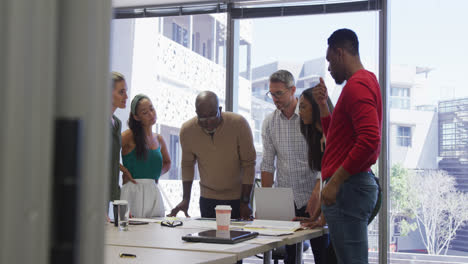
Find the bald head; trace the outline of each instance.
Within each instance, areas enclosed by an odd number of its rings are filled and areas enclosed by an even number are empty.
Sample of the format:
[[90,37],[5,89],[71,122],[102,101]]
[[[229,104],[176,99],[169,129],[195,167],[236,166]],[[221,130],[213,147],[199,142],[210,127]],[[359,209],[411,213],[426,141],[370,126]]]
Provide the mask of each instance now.
[[218,98],[216,94],[210,91],[204,91],[200,93],[197,95],[195,104],[197,113],[204,112],[217,111],[217,110],[219,106],[219,102]]
[[218,98],[216,94],[210,91],[203,91],[197,96],[195,104],[196,104],[196,111],[199,125],[203,129],[208,133],[214,133],[222,121],[221,111],[221,107],[219,107],[219,103]]

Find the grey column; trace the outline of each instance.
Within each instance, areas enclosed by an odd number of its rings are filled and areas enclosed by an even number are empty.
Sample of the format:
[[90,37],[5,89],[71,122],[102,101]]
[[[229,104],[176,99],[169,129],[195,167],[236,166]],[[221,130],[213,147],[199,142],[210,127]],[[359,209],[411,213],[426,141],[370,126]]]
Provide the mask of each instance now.
[[59,0],[58,5],[58,37],[57,84],[56,117],[62,119],[79,119],[82,123],[81,164],[80,168],[79,187],[77,239],[78,243],[75,263],[103,263],[103,255],[105,212],[105,203],[108,189],[110,134],[109,128],[110,124],[111,98],[109,65],[110,41],[110,26],[112,10],[110,0],[79,0]]
[[237,112],[238,108],[238,78],[239,74],[238,69],[238,58],[239,36],[239,21],[232,19],[230,14],[228,11],[227,16],[227,29],[226,52],[226,98],[225,96],[226,104],[225,111]]
[[246,71],[246,79],[250,80],[250,81],[252,80],[251,71],[252,71],[251,66],[251,44],[246,42],[247,48],[247,59],[246,64],[247,62]]
[[52,168],[53,112],[55,107],[56,39],[57,0],[1,0],[0,5],[0,109],[1,116],[0,141],[0,213],[0,263],[29,263],[44,264],[48,263],[50,206],[51,174]]
[[389,120],[389,102],[390,72],[390,50],[389,46],[390,40],[390,10],[388,0],[379,0],[380,9],[379,16],[379,77],[382,96],[383,107],[382,136],[381,152],[379,158],[379,175],[382,191],[382,206],[379,213],[379,263],[389,263],[389,257],[388,253],[389,245],[389,224],[388,220],[389,204],[389,198],[387,190],[389,189],[390,178],[389,162]]

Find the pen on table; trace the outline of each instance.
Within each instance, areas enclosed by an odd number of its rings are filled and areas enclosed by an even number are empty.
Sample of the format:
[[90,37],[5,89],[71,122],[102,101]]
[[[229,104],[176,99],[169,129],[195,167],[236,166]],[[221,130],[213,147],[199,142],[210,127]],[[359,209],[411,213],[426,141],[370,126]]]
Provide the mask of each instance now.
[[124,253],[120,253],[120,257],[123,258],[136,258],[136,255],[134,254]]

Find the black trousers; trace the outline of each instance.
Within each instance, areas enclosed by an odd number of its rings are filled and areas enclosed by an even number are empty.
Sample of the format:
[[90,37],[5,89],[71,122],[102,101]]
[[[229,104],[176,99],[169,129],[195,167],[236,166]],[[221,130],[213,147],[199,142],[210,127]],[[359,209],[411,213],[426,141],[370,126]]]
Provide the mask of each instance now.
[[216,218],[215,206],[220,205],[230,205],[232,209],[231,214],[231,219],[239,219],[240,217],[240,199],[238,200],[221,200],[211,199],[205,198],[200,196],[200,200],[199,201],[201,217],[208,218]]
[[[321,236],[310,240],[310,243],[314,258],[316,264],[328,264],[327,260],[329,241],[329,234],[325,234]],[[296,259],[296,245],[286,246],[286,255],[284,261],[287,264],[291,264],[295,263]],[[305,212],[306,206],[299,209],[295,208],[295,215],[298,217],[309,217],[309,214]]]

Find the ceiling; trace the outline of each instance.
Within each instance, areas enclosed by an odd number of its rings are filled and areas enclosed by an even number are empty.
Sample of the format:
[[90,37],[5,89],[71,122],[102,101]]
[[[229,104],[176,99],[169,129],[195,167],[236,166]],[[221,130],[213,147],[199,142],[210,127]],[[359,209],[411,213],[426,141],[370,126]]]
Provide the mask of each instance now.
[[134,7],[146,7],[155,6],[174,5],[194,3],[211,3],[215,2],[228,3],[226,2],[237,3],[245,2],[254,3],[280,3],[307,2],[317,4],[325,4],[338,3],[360,1],[366,1],[364,0],[112,0],[113,8]]
[[[183,3],[187,3],[208,2],[218,2],[216,1],[211,1],[189,0],[112,0],[112,4],[114,8],[131,7],[135,7],[154,6],[167,5]],[[219,1],[222,2],[226,2],[224,1]]]

